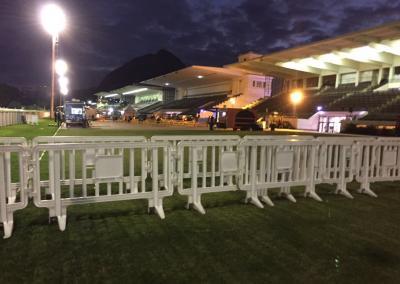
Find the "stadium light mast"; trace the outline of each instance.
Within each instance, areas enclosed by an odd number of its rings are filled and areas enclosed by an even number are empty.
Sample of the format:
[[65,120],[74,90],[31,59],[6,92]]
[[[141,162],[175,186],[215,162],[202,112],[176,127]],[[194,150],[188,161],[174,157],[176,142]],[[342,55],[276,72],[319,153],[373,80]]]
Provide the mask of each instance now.
[[64,96],[69,93],[68,92],[68,87],[69,81],[67,77],[66,79],[66,75],[68,70],[68,65],[64,60],[60,59],[57,59],[55,63],[55,71],[58,76],[59,76],[58,80],[60,89],[59,96],[59,104],[60,106],[63,102],[63,94]]
[[54,119],[54,106],[55,84],[55,71],[56,49],[56,45],[58,41],[59,34],[65,29],[66,23],[66,18],[64,13],[62,9],[58,5],[54,4],[46,4],[42,9],[40,13],[40,17],[42,25],[45,31],[51,35],[52,39],[52,61],[51,59],[52,64],[51,71],[51,89],[50,112],[50,117]]
[[290,95],[290,99],[293,105],[293,116],[296,116],[296,107],[303,99],[303,95],[302,91],[298,90],[294,90]]

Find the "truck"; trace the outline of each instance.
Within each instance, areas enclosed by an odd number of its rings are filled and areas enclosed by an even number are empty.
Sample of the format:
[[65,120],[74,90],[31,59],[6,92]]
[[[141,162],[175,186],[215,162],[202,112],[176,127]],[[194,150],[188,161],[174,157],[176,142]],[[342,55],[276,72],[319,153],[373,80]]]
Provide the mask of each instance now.
[[64,121],[67,128],[71,125],[79,125],[83,127],[84,128],[88,127],[88,121],[86,117],[85,103],[83,102],[79,102],[73,101],[71,102],[65,102],[64,105]]
[[218,128],[231,128],[235,131],[239,129],[240,130],[247,130],[258,131],[262,130],[261,126],[257,124],[256,114],[253,110],[249,109],[226,108],[228,109],[219,109],[217,112],[217,117],[216,119]]

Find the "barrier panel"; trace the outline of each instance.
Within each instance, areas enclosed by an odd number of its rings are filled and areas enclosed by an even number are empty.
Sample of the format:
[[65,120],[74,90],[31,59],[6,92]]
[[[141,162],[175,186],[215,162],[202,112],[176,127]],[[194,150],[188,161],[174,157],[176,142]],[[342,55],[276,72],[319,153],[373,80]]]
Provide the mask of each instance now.
[[326,183],[331,184],[336,184],[336,188],[335,193],[344,195],[346,197],[352,199],[353,197],[347,189],[347,184],[354,180],[356,172],[356,165],[358,152],[355,142],[355,138],[335,137],[320,137],[316,140],[321,142],[317,151],[317,157],[315,171],[316,184]]
[[[143,136],[88,136],[42,136],[40,137],[35,137],[32,141],[32,145],[35,146],[41,144],[79,143],[114,143],[116,142],[123,143],[142,142],[144,143],[148,140]],[[86,167],[94,167],[94,157],[95,153],[93,149],[88,149],[86,155]],[[65,174],[66,170],[64,161],[65,159],[65,154],[63,151],[61,154],[61,177],[65,179]],[[43,154],[39,157],[41,158]]]
[[[34,190],[34,202],[36,206],[49,208],[49,217],[57,217],[60,230],[65,230],[67,214],[66,210],[69,205],[139,199],[147,199],[149,203],[149,209],[153,207],[161,219],[165,218],[162,202],[163,198],[172,195],[173,191],[169,160],[171,146],[167,143],[161,143],[137,141],[124,142],[68,143],[39,144],[37,139],[36,144],[33,148],[32,153],[34,164],[33,186]],[[40,156],[46,151],[47,159],[39,160]],[[63,166],[67,170],[63,178],[61,172]],[[103,136],[96,139],[106,140]],[[44,168],[48,168],[48,175],[46,172]],[[139,138],[131,138],[132,140],[143,138]],[[64,154],[65,160],[61,159]]]
[[205,210],[201,202],[201,198],[202,194],[218,192],[233,191],[237,190],[237,178],[239,167],[238,146],[240,142],[233,138],[232,140],[222,141],[215,140],[213,141],[183,141],[178,143],[177,147],[178,151],[177,155],[178,161],[177,169],[178,175],[178,192],[182,195],[188,195],[187,209],[192,204],[193,208],[202,214],[205,214]]
[[[24,170],[23,171],[24,185],[27,189],[30,176],[29,173],[30,154],[30,150],[28,147],[28,143],[26,139],[21,137],[0,137],[0,147],[3,146],[7,146],[14,145],[23,147],[25,150],[22,155],[23,155],[23,163],[22,165]],[[11,192],[9,193],[9,197],[11,200],[15,200],[16,193],[16,189],[12,187],[11,188]],[[5,156],[6,160],[10,160],[11,162],[11,153],[6,153]],[[5,169],[7,172],[7,176],[11,175],[10,174],[10,170],[9,169]]]
[[[228,141],[231,141],[239,143],[241,139],[240,136],[234,135],[206,135],[202,136],[198,135],[184,135],[180,136],[170,135],[161,135],[157,136],[152,136],[151,139],[152,142],[169,142],[172,148],[171,157],[172,171],[174,172],[174,176],[175,186],[177,180],[178,158],[177,152],[178,150],[178,143],[183,141],[188,142],[194,143],[208,141],[219,141],[219,143],[224,143]],[[186,178],[191,176],[191,169],[190,167],[184,175],[185,179]],[[188,155],[188,162],[190,162],[192,153],[190,151]]]
[[244,139],[240,145],[242,168],[241,178],[239,180],[239,188],[247,192],[246,199],[259,207],[263,207],[257,196],[260,196],[262,201],[273,207],[274,204],[268,195],[268,189],[273,188],[280,188],[280,195],[285,195],[291,202],[297,202],[290,191],[290,187],[295,186],[305,186],[305,196],[309,196],[315,200],[322,201],[315,191],[315,182],[314,171],[316,156],[316,151],[320,142],[309,139],[300,140],[294,139],[279,140],[277,139],[262,139],[258,140],[254,139]]
[[[0,221],[3,225],[4,231],[4,238],[10,237],[12,233],[14,221],[13,220],[13,213],[17,210],[25,208],[28,202],[26,183],[26,148],[18,143],[16,139],[9,143],[10,145],[6,145],[5,139],[1,139],[0,144]],[[24,139],[20,140],[22,145]]]
[[400,181],[400,140],[395,138],[382,139],[380,138],[374,141],[368,140],[358,142],[360,154],[358,158],[358,168],[356,176],[356,180],[361,184],[359,192],[375,197],[378,197],[370,188],[370,183],[382,181]]

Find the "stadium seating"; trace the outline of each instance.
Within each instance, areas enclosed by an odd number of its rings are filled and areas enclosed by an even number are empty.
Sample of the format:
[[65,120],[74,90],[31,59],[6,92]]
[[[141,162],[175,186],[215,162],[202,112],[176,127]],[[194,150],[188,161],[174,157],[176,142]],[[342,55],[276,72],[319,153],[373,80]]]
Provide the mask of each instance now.
[[192,114],[196,114],[201,108],[207,109],[219,104],[227,100],[227,94],[223,95],[206,96],[200,97],[186,97],[182,99],[169,102],[162,104],[159,108],[159,110],[179,110],[185,112],[185,113],[192,112]]
[[[325,87],[320,90],[316,90],[312,91],[308,90],[304,91],[304,96],[302,102],[296,107],[296,116],[306,118],[314,114],[319,106],[326,111],[369,111],[369,117],[377,117],[383,113],[392,115],[390,117],[397,116],[400,112],[400,90],[392,89],[387,91],[375,92],[373,90],[380,86],[374,86],[369,82],[362,82],[357,86],[350,84],[341,85],[337,88],[331,87]],[[275,111],[290,116],[293,112],[293,107],[290,101],[289,93],[284,93],[271,97],[253,105],[252,109],[256,111],[259,115],[264,115],[266,108],[270,113]]]
[[[373,111],[379,108],[397,97],[400,93],[399,91],[395,90],[388,90],[390,91],[378,92],[369,91],[365,92],[357,92],[345,97],[341,100],[334,102],[329,106],[329,110],[347,110],[351,109],[357,111]],[[393,111],[396,112],[395,108]]]

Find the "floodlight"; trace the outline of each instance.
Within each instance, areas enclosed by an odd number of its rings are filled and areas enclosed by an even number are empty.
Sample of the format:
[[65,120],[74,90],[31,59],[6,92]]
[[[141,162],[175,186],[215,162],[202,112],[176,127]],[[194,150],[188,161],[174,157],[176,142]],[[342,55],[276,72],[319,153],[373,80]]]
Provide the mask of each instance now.
[[64,60],[60,59],[57,59],[55,63],[55,70],[57,74],[57,75],[61,76],[65,76],[68,70],[68,66],[66,62]]
[[60,32],[64,30],[66,25],[66,19],[65,15],[63,11],[58,5],[54,4],[46,4],[42,9],[40,15],[42,24],[44,28],[49,34],[53,36],[57,36]]
[[58,80],[60,88],[60,89],[67,88],[69,84],[69,79],[67,77],[63,76],[61,78],[60,76]]

